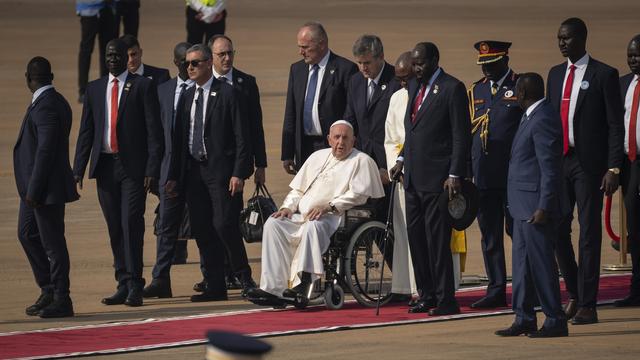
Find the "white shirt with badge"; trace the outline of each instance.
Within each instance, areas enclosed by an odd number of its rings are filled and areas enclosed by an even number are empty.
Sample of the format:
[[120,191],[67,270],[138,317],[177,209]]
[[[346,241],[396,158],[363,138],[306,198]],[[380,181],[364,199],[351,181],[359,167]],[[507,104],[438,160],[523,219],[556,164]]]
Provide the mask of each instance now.
[[[191,149],[194,139],[193,140],[194,127],[195,121],[203,121],[203,138],[199,140],[203,142],[204,136],[204,129],[208,99],[210,94],[210,90],[213,80],[214,76],[212,76],[206,83],[201,86],[196,84],[195,92],[191,107],[190,116],[189,146]],[[203,88],[203,119],[195,119],[196,105],[196,101],[198,98],[198,89]],[[206,143],[203,147],[205,157],[207,154]]]
[[212,70],[213,74],[216,79],[221,80],[220,77],[224,77],[226,80],[227,84],[232,85],[233,85],[233,68],[229,70],[226,74],[223,75],[218,73],[212,65]]
[[[630,119],[631,115],[634,91],[637,84],[640,79],[639,75],[634,75],[634,76],[626,92],[624,100],[624,110],[625,108],[624,119],[625,132],[624,143],[624,148],[625,154],[629,154],[629,135]],[[636,123],[636,140],[637,144],[636,149],[640,150],[640,111],[638,111]]]
[[572,63],[570,59],[567,59],[567,66],[561,91],[564,93],[566,82],[570,72],[570,66],[575,65],[574,77],[569,108],[568,121],[568,130],[569,144],[571,147],[575,147],[574,134],[574,118],[577,100],[580,90],[587,90],[589,86],[589,82],[583,80],[588,64],[590,58],[588,54],[585,54],[584,56],[574,63]]

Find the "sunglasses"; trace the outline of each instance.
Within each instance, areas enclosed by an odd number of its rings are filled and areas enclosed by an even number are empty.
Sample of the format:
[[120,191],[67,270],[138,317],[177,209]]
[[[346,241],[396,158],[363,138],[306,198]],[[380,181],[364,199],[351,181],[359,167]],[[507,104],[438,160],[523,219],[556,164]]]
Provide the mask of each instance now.
[[194,68],[199,66],[200,64],[200,63],[208,61],[210,59],[200,59],[198,60],[184,61],[185,64],[194,67]]

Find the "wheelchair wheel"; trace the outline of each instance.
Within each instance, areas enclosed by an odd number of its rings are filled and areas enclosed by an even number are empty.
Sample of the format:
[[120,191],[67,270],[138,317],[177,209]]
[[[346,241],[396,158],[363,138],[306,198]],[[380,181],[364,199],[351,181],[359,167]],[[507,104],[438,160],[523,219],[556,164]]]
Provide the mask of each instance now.
[[336,284],[327,286],[324,295],[325,304],[328,309],[332,310],[336,310],[342,308],[344,301],[344,291],[340,285]]
[[[381,222],[375,221],[369,221],[358,227],[351,237],[345,253],[345,266],[347,283],[354,297],[360,305],[371,307],[375,307],[378,300],[378,296],[381,296],[380,303],[385,305],[391,298],[391,283],[392,273],[387,261],[385,262],[384,269],[384,277],[382,283],[382,287],[380,287],[380,278],[382,269],[383,255],[381,248],[384,240],[385,226]],[[389,241],[389,246],[392,246],[392,241]]]

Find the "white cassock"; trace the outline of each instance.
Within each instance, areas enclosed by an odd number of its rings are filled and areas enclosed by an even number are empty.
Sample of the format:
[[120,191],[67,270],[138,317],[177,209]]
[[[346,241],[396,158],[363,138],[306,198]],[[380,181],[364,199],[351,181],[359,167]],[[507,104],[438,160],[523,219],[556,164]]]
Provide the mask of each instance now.
[[[393,215],[394,242],[392,284],[392,292],[400,294],[417,294],[411,256],[409,247],[406,221],[405,198],[405,192],[403,186],[396,186]],[[387,164],[395,164],[399,153],[404,143],[405,135],[404,123],[408,100],[408,89],[401,88],[393,94],[390,100],[385,126],[385,139],[384,144]],[[460,275],[460,254],[453,253],[455,288],[459,289]]]
[[[315,152],[308,158],[290,184],[291,190],[285,199],[280,209],[287,208],[294,212],[291,219],[283,217],[278,219],[270,217],[265,223],[263,229],[262,254],[262,265],[260,289],[280,297],[284,290],[300,283],[299,273],[304,272],[310,273],[313,282],[324,274],[322,256],[329,246],[331,235],[338,229],[341,213],[355,206],[364,204],[368,198],[383,198],[384,193],[377,166],[371,157],[354,149],[346,159],[339,160],[332,155],[332,149],[326,148]],[[333,203],[339,214],[330,213],[324,214],[319,220],[307,221],[303,218],[313,207],[326,206]]]
[[[405,200],[405,192],[403,187],[399,184],[395,188],[393,211],[394,237],[392,284],[392,292],[399,294],[414,294],[417,292],[408,241],[408,237],[406,221]],[[385,139],[384,144],[387,163],[391,166],[396,163],[396,160],[404,142],[405,136],[404,121],[408,100],[408,93],[407,89],[401,88],[391,96],[385,124]]]

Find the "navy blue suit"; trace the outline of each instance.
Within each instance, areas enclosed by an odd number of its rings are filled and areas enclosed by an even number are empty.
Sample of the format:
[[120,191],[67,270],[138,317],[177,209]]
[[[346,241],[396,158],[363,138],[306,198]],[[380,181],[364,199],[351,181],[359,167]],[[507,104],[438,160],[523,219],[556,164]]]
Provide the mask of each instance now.
[[[486,118],[486,128],[480,124],[473,135],[471,151],[473,180],[479,191],[479,206],[477,218],[482,236],[481,243],[485,267],[489,282],[487,289],[487,297],[504,300],[506,296],[506,270],[504,250],[504,235],[505,221],[507,233],[511,236],[512,219],[507,210],[506,184],[511,145],[522,115],[522,111],[516,101],[515,92],[515,87],[518,76],[510,69],[495,96],[491,96],[491,82],[485,78],[475,83],[469,91],[472,111],[472,119]],[[481,133],[487,129],[486,143],[482,142]]]
[[252,165],[256,167],[267,168],[267,161],[262,112],[260,101],[260,96],[259,91],[255,77],[241,71],[234,67],[232,72],[233,80],[233,86],[243,97],[243,102],[246,107],[247,111],[248,126],[250,138],[252,157]]
[[119,286],[142,287],[144,282],[142,275],[143,266],[142,255],[144,236],[144,217],[146,194],[144,187],[144,178],[149,177],[157,179],[160,174],[160,166],[163,150],[162,130],[158,113],[157,89],[149,79],[128,73],[119,101],[116,131],[119,150],[117,154],[102,153],[103,139],[105,135],[107,76],[89,83],[86,92],[74,163],[74,176],[83,177],[90,158],[89,178],[96,178],[99,202],[106,220],[114,258],[115,276]]
[[323,77],[318,96],[318,110],[322,132],[322,136],[312,137],[304,135],[303,111],[309,73],[309,65],[302,60],[291,65],[289,76],[282,137],[282,151],[281,160],[295,160],[295,165],[298,170],[309,155],[315,151],[329,146],[325,137],[329,134],[329,129],[332,123],[343,118],[347,103],[347,93],[348,83],[351,75],[357,72],[357,66],[352,62],[331,52]]
[[[549,329],[566,325],[566,320],[561,305],[557,266],[554,260],[554,249],[557,220],[563,215],[560,196],[562,172],[562,127],[558,116],[551,105],[545,100],[536,107],[520,126],[513,141],[507,187],[510,212],[514,220],[512,256],[513,295],[512,306],[516,314],[516,323],[524,326],[536,324],[536,315],[534,309],[534,302],[536,291],[546,318],[544,327]],[[527,222],[538,209],[544,210],[549,220],[544,224],[531,224]]]
[[[56,296],[69,296],[69,257],[64,234],[65,230],[64,217],[65,203],[79,199],[69,162],[69,136],[72,119],[71,109],[67,101],[55,89],[51,88],[44,91],[26,111],[13,152],[14,173],[20,199],[20,207],[18,221],[18,237],[30,263],[36,282],[43,292],[54,292]],[[40,205],[35,208],[28,206],[25,198],[35,202]]]
[[410,117],[420,86],[415,79],[411,80],[408,87],[409,99],[405,121],[406,134],[403,150],[405,175],[404,180],[406,204],[408,236],[417,285],[422,300],[428,301],[437,297],[439,307],[457,306],[454,294],[454,286],[452,256],[450,247],[452,228],[440,212],[438,205],[438,197],[442,193],[445,180],[451,175],[465,178],[471,135],[468,103],[465,86],[457,79],[447,74],[442,70],[433,83],[413,122]]
[[170,80],[170,74],[168,69],[160,68],[145,64],[144,65],[143,72],[142,76],[150,79],[156,87]]
[[[579,307],[592,308],[596,306],[599,283],[602,239],[602,217],[603,192],[600,188],[604,176],[608,168],[620,168],[622,164],[624,131],[622,103],[620,93],[619,79],[617,70],[590,57],[578,94],[573,121],[574,147],[570,148],[563,161],[564,191],[564,200],[572,210],[577,203],[580,228],[579,243],[579,260],[577,264],[571,240],[571,226],[574,211],[570,211],[561,223],[557,249],[557,260],[571,298],[576,299]],[[547,86],[547,98],[558,114],[560,113],[564,79],[567,67],[567,62],[555,66],[549,71]]]

